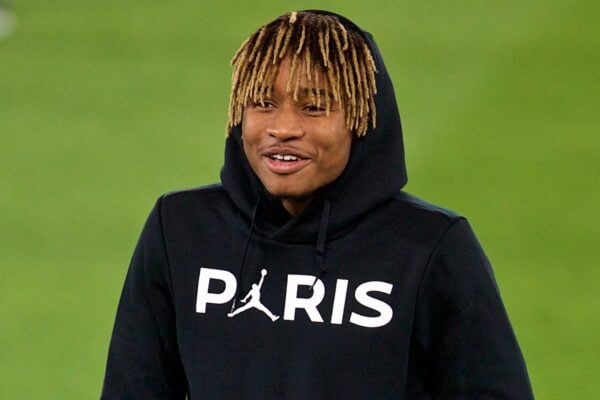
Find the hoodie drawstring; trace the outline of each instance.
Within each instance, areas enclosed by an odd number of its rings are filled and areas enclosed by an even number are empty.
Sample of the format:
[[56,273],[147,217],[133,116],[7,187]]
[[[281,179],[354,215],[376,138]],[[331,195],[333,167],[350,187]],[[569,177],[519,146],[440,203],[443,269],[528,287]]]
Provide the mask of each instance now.
[[238,285],[237,286],[235,295],[232,302],[231,310],[230,312],[234,311],[236,305],[236,301],[240,295],[242,288],[244,269],[246,262],[246,258],[250,241],[252,237],[256,221],[257,214],[260,203],[262,198],[262,194],[260,192],[252,213],[250,228],[245,244],[241,261],[239,271]]
[[[324,204],[320,219],[316,245],[315,248],[315,257],[317,274],[314,281],[310,287],[311,292],[312,291],[316,283],[326,272],[324,265],[324,261],[325,245],[327,237],[327,233],[331,208],[331,204],[329,200],[326,200]],[[233,312],[235,308],[237,299],[238,299],[242,290],[243,277],[249,245],[251,239],[254,231],[258,209],[260,205],[262,197],[262,193],[260,193],[252,213],[250,228],[245,244],[239,270],[238,284],[235,295],[232,301],[231,312]]]
[[331,210],[331,204],[329,200],[326,200],[324,204],[323,209],[321,215],[315,250],[315,258],[316,262],[317,274],[313,283],[310,288],[312,291],[318,279],[324,275],[326,271],[324,267],[324,256],[325,246],[327,235],[327,231],[329,223],[329,218]]

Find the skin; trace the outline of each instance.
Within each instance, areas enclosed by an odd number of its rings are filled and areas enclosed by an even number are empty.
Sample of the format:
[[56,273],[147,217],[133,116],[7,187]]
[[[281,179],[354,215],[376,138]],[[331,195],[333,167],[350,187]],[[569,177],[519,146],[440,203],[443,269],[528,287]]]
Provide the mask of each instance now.
[[307,77],[302,72],[299,84],[298,102],[294,101],[292,94],[285,91],[291,62],[287,57],[281,63],[270,98],[264,99],[263,103],[247,104],[244,110],[242,122],[242,136],[244,152],[252,168],[268,192],[281,199],[283,207],[292,215],[296,215],[310,203],[316,191],[332,182],[342,173],[348,162],[352,138],[351,133],[345,123],[345,112],[337,102],[332,101],[329,115],[327,115],[323,97],[319,108],[307,93]]

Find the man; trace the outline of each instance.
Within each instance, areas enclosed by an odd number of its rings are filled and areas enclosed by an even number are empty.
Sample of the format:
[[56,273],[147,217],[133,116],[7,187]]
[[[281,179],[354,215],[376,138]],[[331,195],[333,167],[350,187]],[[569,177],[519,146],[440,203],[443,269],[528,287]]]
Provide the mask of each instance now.
[[[321,11],[289,13],[267,24],[248,38],[235,56],[225,161],[221,176],[222,184],[164,195],[158,201],[145,226],[134,255],[120,303],[112,339],[102,397],[106,399],[277,399],[529,399],[533,398],[523,360],[498,293],[490,265],[465,219],[400,191],[406,182],[401,127],[392,85],[373,38],[343,17]],[[245,292],[251,298],[249,307],[236,304]]]

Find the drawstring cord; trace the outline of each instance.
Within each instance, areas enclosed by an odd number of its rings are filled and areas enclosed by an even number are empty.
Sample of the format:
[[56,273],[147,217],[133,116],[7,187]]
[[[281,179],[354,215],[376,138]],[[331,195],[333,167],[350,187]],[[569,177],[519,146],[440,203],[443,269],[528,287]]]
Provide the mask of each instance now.
[[[331,210],[331,204],[329,200],[325,201],[321,215],[315,250],[315,255],[317,274],[310,288],[311,292],[313,290],[316,283],[326,272],[324,265],[324,259],[325,245],[327,237],[327,231],[329,223],[329,219]],[[252,213],[250,228],[245,244],[239,270],[239,281],[234,298],[233,298],[230,312],[234,311],[238,297],[239,297],[242,290],[243,277],[249,245],[251,239],[255,228],[257,212],[262,198],[262,193],[260,193]]]
[[330,214],[331,208],[331,204],[328,199],[324,204],[320,220],[316,246],[315,251],[315,255],[317,271],[317,275],[314,281],[310,287],[311,292],[312,291],[317,281],[324,275],[326,271],[324,267],[324,253]]
[[245,263],[249,245],[255,226],[257,213],[262,197],[262,193],[259,194],[257,201],[252,213],[250,228],[245,244],[239,270],[239,282],[237,286],[235,295],[233,299],[230,312],[233,312],[235,308],[237,299],[240,295],[242,289],[241,286],[242,286]]

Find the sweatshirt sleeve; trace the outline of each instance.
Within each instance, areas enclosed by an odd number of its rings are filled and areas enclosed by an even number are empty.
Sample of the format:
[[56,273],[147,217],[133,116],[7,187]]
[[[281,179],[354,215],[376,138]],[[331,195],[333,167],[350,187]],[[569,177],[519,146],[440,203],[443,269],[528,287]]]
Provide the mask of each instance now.
[[161,223],[161,199],[159,199],[147,220],[133,255],[120,300],[110,345],[101,400],[133,399],[184,399],[186,395],[186,381],[178,352],[176,334],[174,309],[168,259],[165,248]]
[[500,296],[490,264],[467,221],[461,218],[450,227],[439,243],[424,275],[418,294],[413,341],[411,351],[414,358],[409,399],[432,399],[525,400],[533,398],[525,364]]

